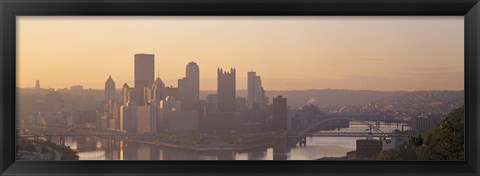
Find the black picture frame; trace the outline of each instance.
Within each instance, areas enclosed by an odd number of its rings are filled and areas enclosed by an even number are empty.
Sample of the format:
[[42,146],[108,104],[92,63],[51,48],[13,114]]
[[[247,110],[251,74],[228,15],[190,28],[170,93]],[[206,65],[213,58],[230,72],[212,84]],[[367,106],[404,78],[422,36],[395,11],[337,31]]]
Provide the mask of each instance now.
[[[468,176],[479,175],[480,144],[478,127],[480,127],[478,117],[480,109],[478,102],[480,98],[479,94],[480,22],[480,5],[477,0],[291,0],[139,0],[31,0],[0,0],[0,36],[1,42],[0,77],[0,175],[247,175],[406,175],[459,175]],[[377,16],[381,15],[392,16],[402,15],[409,16],[436,16],[449,15],[464,16],[465,21],[465,110],[466,114],[465,125],[466,132],[465,137],[466,161],[279,161],[63,161],[15,161],[15,117],[16,73],[16,16],[61,16],[59,15],[74,16],[78,15],[95,16],[108,16],[193,15],[202,15],[263,16],[267,15],[294,16],[321,15],[358,15]]]

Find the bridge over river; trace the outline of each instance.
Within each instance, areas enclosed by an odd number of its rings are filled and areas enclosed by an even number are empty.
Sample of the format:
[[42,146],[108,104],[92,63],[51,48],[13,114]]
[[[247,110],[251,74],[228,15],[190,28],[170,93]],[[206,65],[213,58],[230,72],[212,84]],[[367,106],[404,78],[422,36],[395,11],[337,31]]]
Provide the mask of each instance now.
[[[367,121],[364,121],[349,117],[332,117],[317,121],[300,130],[292,131],[287,131],[248,133],[250,135],[271,135],[276,138],[289,138],[289,140],[296,144],[298,143],[305,146],[307,137],[366,137],[368,136],[381,138],[406,137],[409,135],[398,133],[382,131],[378,122],[373,124]],[[51,132],[35,134],[18,134],[21,136],[27,138],[34,138],[36,141],[40,138],[47,138],[48,141],[53,137],[60,137],[60,144],[64,145],[65,141],[65,137],[73,137],[92,136],[110,139],[113,140],[128,140],[132,139],[139,140],[157,140],[166,134],[150,133],[122,132],[105,131],[107,132],[82,130],[84,131],[77,131]],[[321,131],[322,124],[332,122],[338,120],[345,120],[354,121],[367,127],[370,131],[360,131],[356,132],[344,131]]]

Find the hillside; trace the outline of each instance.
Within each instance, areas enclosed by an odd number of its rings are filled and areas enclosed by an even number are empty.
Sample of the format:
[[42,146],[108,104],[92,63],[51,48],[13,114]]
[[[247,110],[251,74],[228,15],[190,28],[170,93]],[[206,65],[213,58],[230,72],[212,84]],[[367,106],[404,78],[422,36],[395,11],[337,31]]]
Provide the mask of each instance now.
[[379,158],[385,160],[463,160],[465,155],[464,150],[465,111],[463,106],[452,111],[435,127],[415,137],[411,137],[407,143],[399,147],[401,151],[397,152],[392,150],[384,151],[379,154]]
[[[295,107],[299,107],[304,105],[309,102],[315,105],[320,106],[326,105],[329,106],[347,106],[362,105],[366,104],[370,101],[374,100],[378,100],[389,97],[394,96],[399,96],[408,93],[399,91],[397,92],[375,91],[367,90],[352,90],[330,89],[314,89],[310,90],[300,90],[278,91],[271,91],[267,90],[265,95],[269,97],[269,102],[272,103],[272,98],[276,97],[280,95],[287,98],[289,106]],[[237,96],[243,97],[247,96],[247,90],[237,90]],[[216,91],[201,91],[200,96],[203,99],[207,94],[216,93]]]

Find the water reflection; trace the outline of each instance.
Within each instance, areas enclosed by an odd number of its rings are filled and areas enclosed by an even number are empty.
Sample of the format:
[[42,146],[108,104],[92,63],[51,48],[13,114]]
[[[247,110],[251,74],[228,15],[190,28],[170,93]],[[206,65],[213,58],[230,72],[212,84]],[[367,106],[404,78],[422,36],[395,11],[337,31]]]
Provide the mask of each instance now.
[[[167,148],[149,144],[144,144],[128,141],[107,139],[97,137],[90,136],[86,137],[65,137],[65,144],[78,151],[81,160],[312,160],[324,157],[340,157],[345,156],[347,152],[355,150],[355,141],[361,138],[355,137],[307,137],[307,144],[304,148],[297,145],[293,145],[286,139],[279,138],[277,143],[271,146],[252,149],[247,151],[238,152],[226,151],[210,151],[206,152],[190,151],[172,148]],[[365,127],[359,127],[351,125],[347,128],[342,128],[336,130],[338,131],[364,131]],[[398,128],[397,124],[389,125],[382,124],[381,130],[390,132]],[[52,138],[52,142],[59,142],[59,138]]]

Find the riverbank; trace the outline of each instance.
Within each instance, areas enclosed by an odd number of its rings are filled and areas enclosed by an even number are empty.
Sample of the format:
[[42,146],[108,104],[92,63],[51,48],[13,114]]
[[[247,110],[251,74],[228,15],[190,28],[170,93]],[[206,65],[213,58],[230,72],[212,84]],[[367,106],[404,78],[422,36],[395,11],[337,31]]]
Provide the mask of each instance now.
[[22,144],[17,146],[17,151],[18,151],[16,156],[17,160],[80,160],[77,152],[73,150],[68,146],[63,146],[47,141],[41,141],[43,140],[36,141],[26,139],[28,140],[22,140]]
[[133,142],[145,144],[156,145],[160,147],[165,147],[178,149],[194,151],[200,152],[217,151],[230,151],[241,152],[247,150],[264,147],[269,147],[276,143],[275,141],[262,142],[262,143],[251,145],[246,146],[242,145],[233,145],[225,147],[221,147],[219,146],[215,147],[209,146],[210,147],[193,146],[174,144],[165,142],[155,141],[151,141],[133,140],[129,140],[129,142]]

